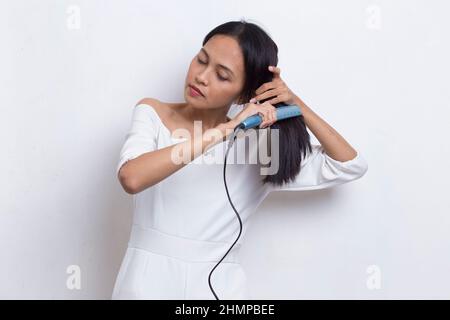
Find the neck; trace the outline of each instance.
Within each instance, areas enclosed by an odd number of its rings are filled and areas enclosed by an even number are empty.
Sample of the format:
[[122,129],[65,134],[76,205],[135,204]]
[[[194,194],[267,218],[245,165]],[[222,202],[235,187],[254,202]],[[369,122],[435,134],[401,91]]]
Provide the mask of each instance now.
[[213,128],[222,123],[228,122],[229,120],[227,116],[230,106],[223,107],[211,109],[202,109],[196,108],[189,104],[190,103],[185,103],[181,111],[183,115],[187,120],[193,124],[195,120],[196,121],[201,121],[202,126],[205,131],[211,128]]

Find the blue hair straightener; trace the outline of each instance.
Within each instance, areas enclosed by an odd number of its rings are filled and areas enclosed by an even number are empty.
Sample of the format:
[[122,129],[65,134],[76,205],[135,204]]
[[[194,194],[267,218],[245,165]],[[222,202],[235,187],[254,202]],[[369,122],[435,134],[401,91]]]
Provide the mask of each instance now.
[[[276,108],[277,121],[293,117],[299,116],[302,114],[301,111],[300,107],[296,105],[289,105],[287,106],[283,106]],[[246,130],[247,129],[259,126],[262,122],[262,118],[260,114],[255,114],[255,115],[248,117],[237,126],[238,129]]]
[[[219,299],[212,287],[211,282],[211,276],[213,272],[231,250],[235,244],[238,240],[242,232],[242,221],[238,213],[231,200],[228,189],[226,181],[226,162],[229,151],[236,138],[236,135],[239,130],[245,130],[259,126],[262,122],[262,115],[256,114],[247,118],[235,127],[234,131],[231,136],[225,156],[223,175],[225,188],[229,201],[239,221],[240,227],[239,234],[234,242],[222,258],[212,269],[210,272],[208,279],[209,286],[216,300],[220,300]],[[288,105],[276,108],[277,121],[294,117],[300,116],[302,113],[300,107],[297,105]]]

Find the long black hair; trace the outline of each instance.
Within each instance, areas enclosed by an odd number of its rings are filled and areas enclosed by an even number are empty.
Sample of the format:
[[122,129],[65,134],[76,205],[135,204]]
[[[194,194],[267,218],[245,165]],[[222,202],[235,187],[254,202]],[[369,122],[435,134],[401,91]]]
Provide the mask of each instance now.
[[[245,77],[244,85],[237,103],[242,104],[247,103],[255,95],[255,91],[264,83],[272,81],[273,77],[273,73],[268,70],[268,65],[277,66],[278,62],[278,48],[276,44],[266,32],[259,26],[253,23],[247,22],[243,19],[240,21],[233,21],[227,22],[216,27],[207,34],[204,39],[202,45],[205,45],[209,39],[216,35],[224,35],[232,37],[237,41],[243,53]],[[278,145],[279,149],[278,169],[277,173],[265,176],[263,182],[281,186],[282,184],[294,180],[301,168],[301,162],[306,156],[307,149],[311,153],[311,148],[310,137],[305,124],[303,114],[301,116],[278,121],[271,126],[271,129],[278,129],[279,135]],[[274,107],[278,107],[286,105],[283,101],[274,105]],[[273,98],[273,96],[259,102],[262,103]]]

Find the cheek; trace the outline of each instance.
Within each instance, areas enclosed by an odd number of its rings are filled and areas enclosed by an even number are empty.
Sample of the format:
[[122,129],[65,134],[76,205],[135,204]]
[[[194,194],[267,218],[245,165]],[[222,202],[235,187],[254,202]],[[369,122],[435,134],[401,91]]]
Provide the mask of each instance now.
[[217,82],[216,82],[213,90],[209,90],[213,92],[213,96],[215,97],[223,103],[228,103],[232,101],[238,96],[240,92],[238,88],[228,82],[223,83]]

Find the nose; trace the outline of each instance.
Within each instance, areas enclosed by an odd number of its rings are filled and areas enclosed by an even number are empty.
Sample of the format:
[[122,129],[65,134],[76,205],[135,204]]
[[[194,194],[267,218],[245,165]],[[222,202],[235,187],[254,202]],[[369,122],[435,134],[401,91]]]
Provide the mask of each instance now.
[[197,83],[202,84],[205,86],[207,86],[207,84],[206,69],[196,75],[195,79]]

